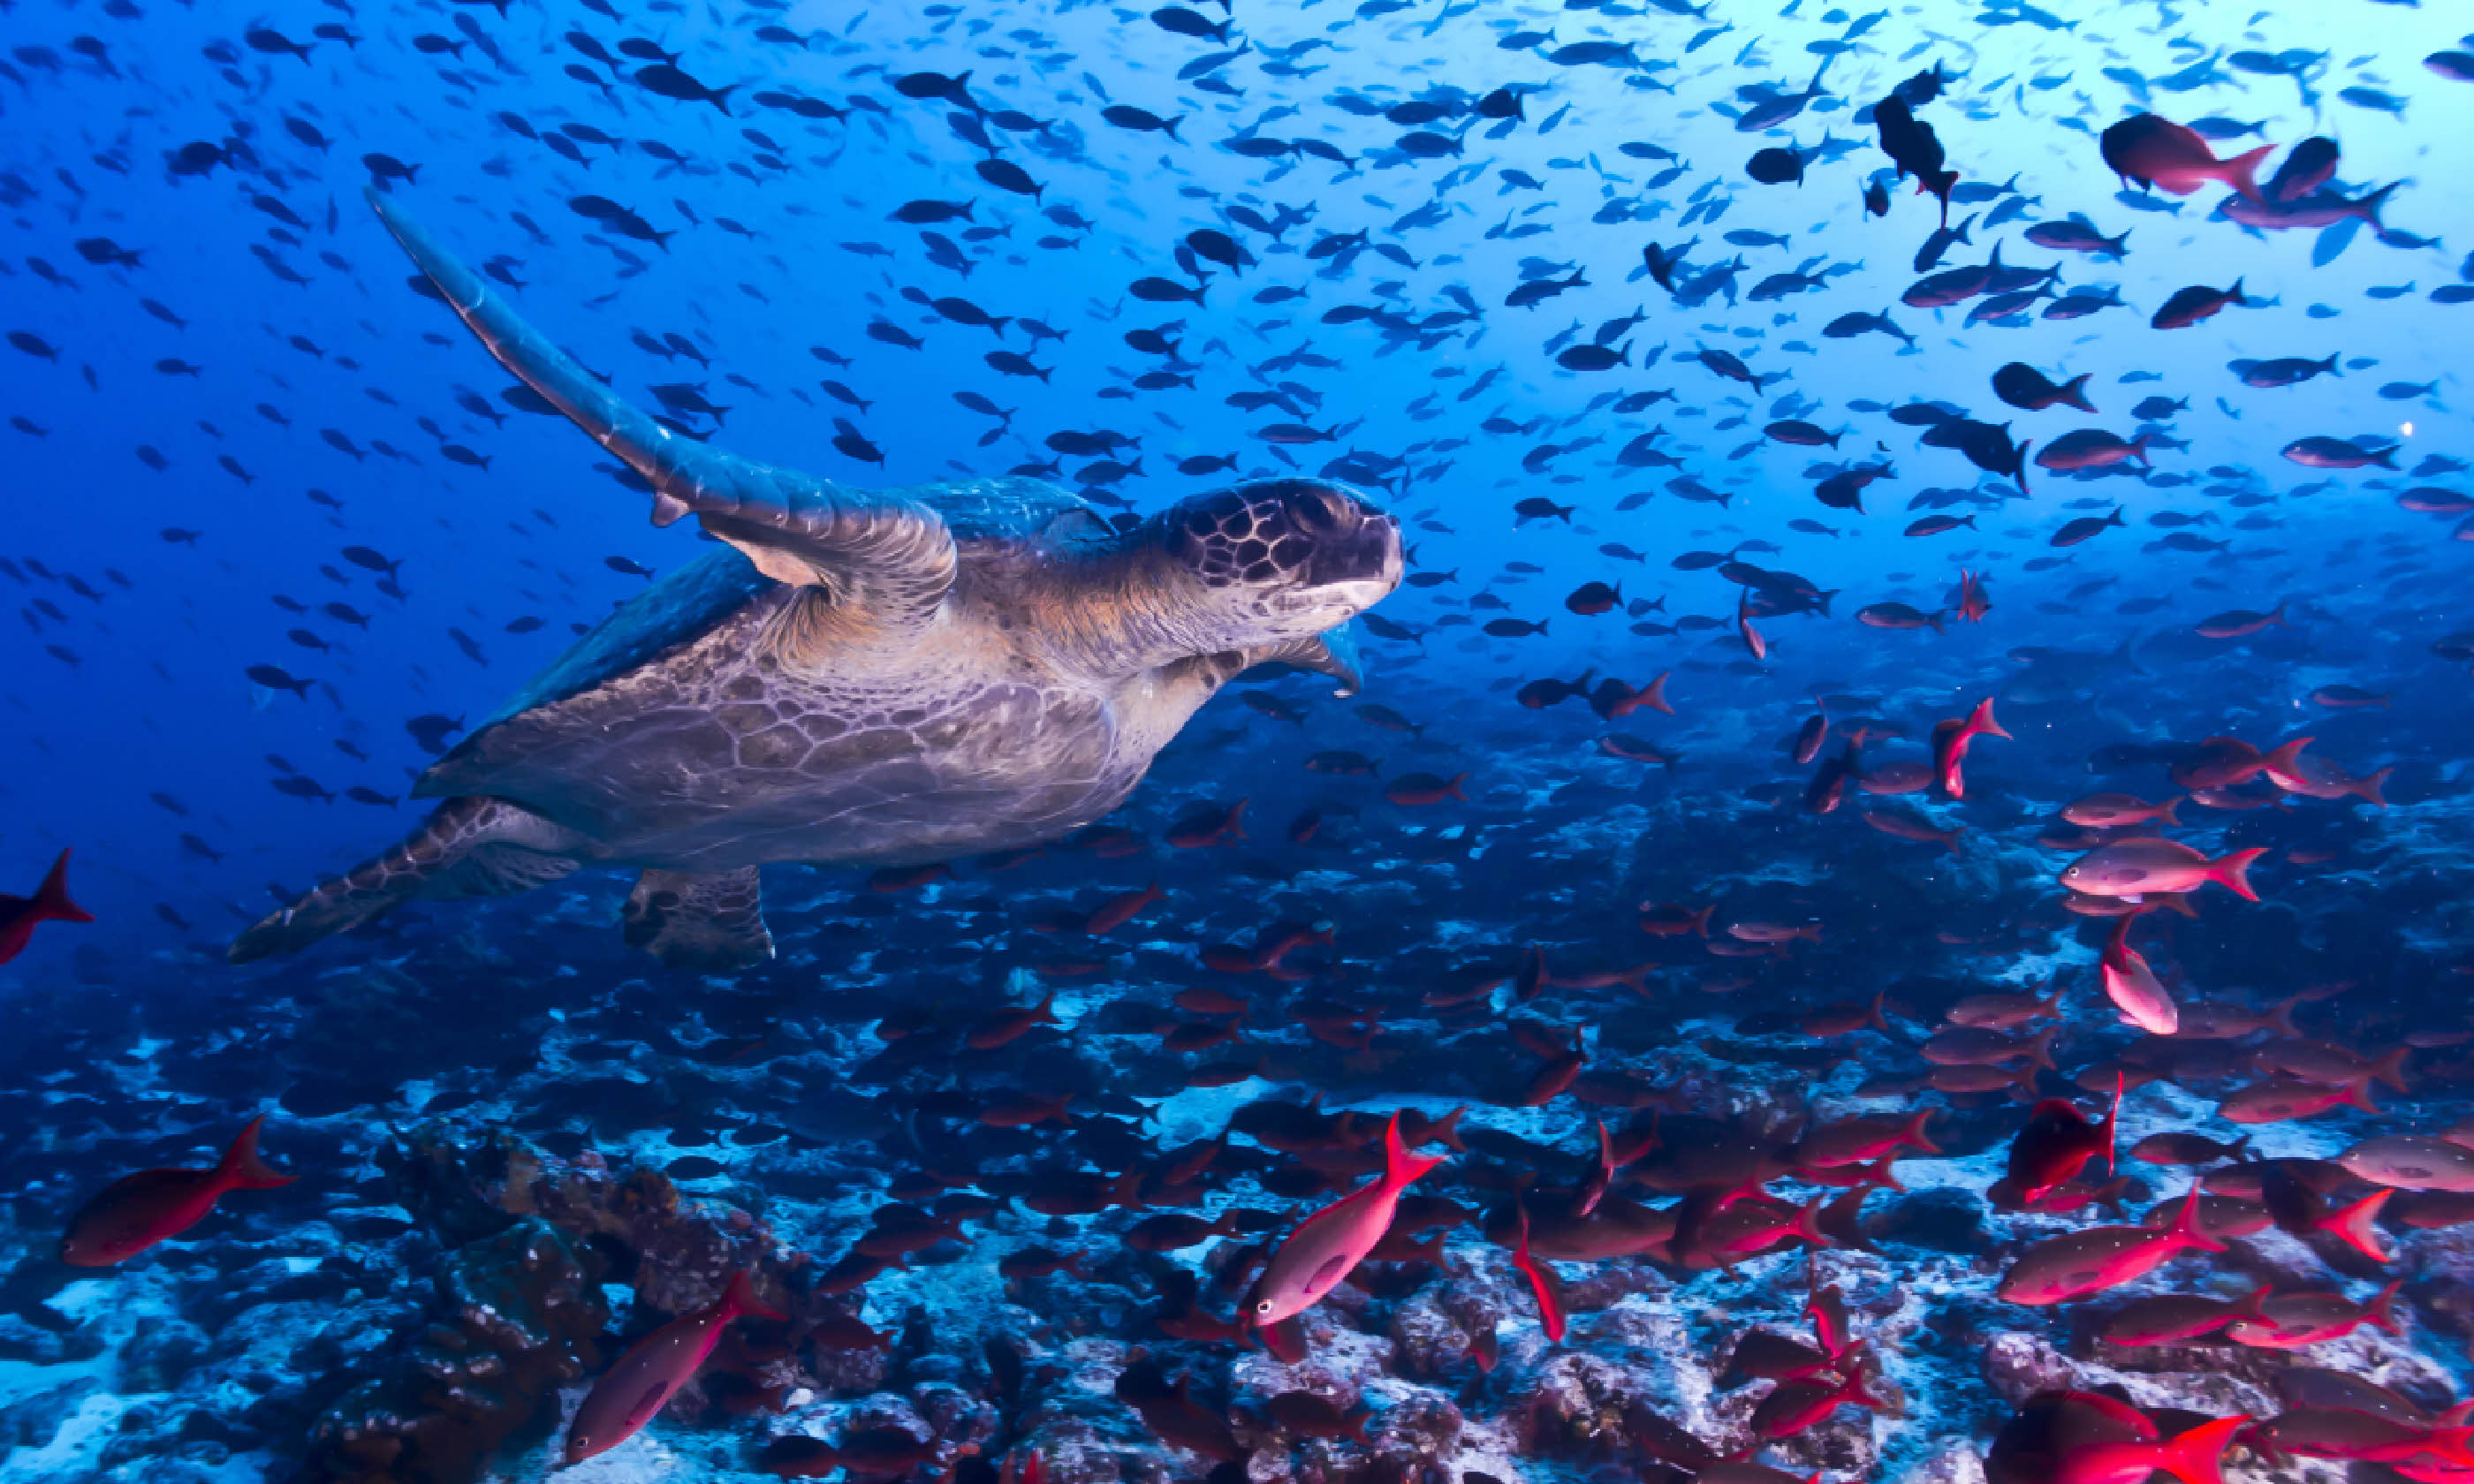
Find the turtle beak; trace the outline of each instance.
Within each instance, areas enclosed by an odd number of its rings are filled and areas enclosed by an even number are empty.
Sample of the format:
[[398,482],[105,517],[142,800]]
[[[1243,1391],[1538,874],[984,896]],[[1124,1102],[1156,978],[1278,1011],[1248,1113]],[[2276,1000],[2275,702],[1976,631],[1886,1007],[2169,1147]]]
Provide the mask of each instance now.
[[1315,548],[1304,574],[1305,585],[1316,587],[1361,583],[1377,585],[1386,593],[1396,587],[1402,577],[1403,558],[1399,527],[1390,515],[1337,491],[1322,489],[1295,497],[1292,514],[1301,527],[1314,535]]

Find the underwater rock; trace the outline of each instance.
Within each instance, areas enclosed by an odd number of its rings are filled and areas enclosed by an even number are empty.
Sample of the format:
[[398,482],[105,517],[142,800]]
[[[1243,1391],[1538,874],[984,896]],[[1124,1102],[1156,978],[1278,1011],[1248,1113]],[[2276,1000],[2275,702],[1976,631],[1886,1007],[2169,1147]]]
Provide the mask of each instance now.
[[303,1484],[453,1484],[478,1478],[493,1450],[539,1416],[554,1389],[582,1380],[601,1362],[597,1340],[610,1317],[598,1288],[602,1262],[544,1219],[525,1218],[449,1254],[439,1278],[438,1303],[431,1321],[379,1376],[353,1387],[312,1427]]

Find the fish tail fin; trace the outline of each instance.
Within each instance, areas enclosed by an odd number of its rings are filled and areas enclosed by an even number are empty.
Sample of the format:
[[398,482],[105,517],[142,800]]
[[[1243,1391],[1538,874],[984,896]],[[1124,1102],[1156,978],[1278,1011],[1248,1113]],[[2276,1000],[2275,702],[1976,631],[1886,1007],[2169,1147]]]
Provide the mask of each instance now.
[[1928,1108],[1918,1110],[1902,1129],[1898,1137],[1898,1142],[1924,1155],[1936,1156],[1944,1152],[1930,1138],[1925,1131],[1935,1110]]
[[36,891],[34,905],[37,920],[77,922],[94,922],[92,915],[77,904],[68,895],[65,874],[71,851],[63,849]]
[[2046,1027],[2024,1043],[2029,1065],[2049,1070],[2058,1070],[2052,1058],[2050,1043],[2061,1028],[2057,1025]]
[[[1838,1244],[1819,1224],[1828,1204],[1828,1197],[1816,1197],[1800,1209],[1790,1230],[1791,1234],[1800,1237],[1815,1248],[1834,1247]],[[1862,1396],[1860,1377],[1851,1380],[1856,1389],[1850,1396]]]
[[2371,804],[2383,808],[2389,806],[2381,791],[2382,782],[2393,772],[2393,767],[2382,767],[2365,778],[2357,780],[2353,791]]
[[1884,1015],[1886,990],[1880,990],[1869,1003],[1864,1023],[1887,1036],[1890,1029]]
[[1447,784],[1444,791],[1447,796],[1463,802],[1467,802],[1467,797],[1464,790],[1463,785],[1469,775],[1466,772],[1454,776]]
[[1386,1164],[1383,1185],[1395,1193],[1405,1188],[1420,1176],[1443,1161],[1445,1157],[1418,1155],[1408,1150],[1399,1133],[1399,1118],[1396,1111],[1386,1128],[1385,1140]]
[[2318,1218],[2314,1224],[2316,1229],[2335,1236],[2372,1260],[2382,1262],[2389,1260],[2390,1255],[2381,1240],[2375,1222],[2382,1209],[2396,1192],[2393,1187],[2383,1187],[2363,1199]]
[[2251,1422],[2246,1415],[2237,1415],[2206,1422],[2161,1444],[2157,1467],[2188,1484],[2223,1484],[2219,1464],[2237,1432]]
[[2272,773],[2279,772],[2291,773],[2297,765],[2300,754],[2314,738],[2308,735],[2292,739],[2274,749],[2261,759],[2261,771]]
[[1989,735],[2012,740],[2012,735],[2002,729],[1996,719],[1993,708],[1994,701],[1992,697],[1988,697],[1978,704],[1970,719],[1972,729],[1977,735]]
[[291,1184],[297,1177],[280,1174],[265,1163],[258,1153],[258,1138],[265,1115],[261,1114],[249,1122],[235,1138],[219,1163],[219,1172],[231,1187],[250,1189],[273,1188]]
[[2230,853],[2207,865],[2207,878],[2218,881],[2246,900],[2256,901],[2260,899],[2248,879],[2248,869],[2268,851],[2264,848],[2250,848]]
[[2396,1280],[2388,1284],[2365,1306],[2364,1315],[2365,1321],[2392,1335],[2400,1333],[2393,1315],[2393,1301],[2402,1284],[2402,1280]]
[[777,1321],[786,1321],[786,1315],[762,1302],[755,1294],[748,1270],[741,1268],[732,1272],[719,1304],[725,1318],[754,1317]]
[[2225,1250],[2225,1244],[2206,1232],[2201,1223],[2199,1201],[2203,1188],[2202,1183],[2195,1180],[2165,1235],[2175,1248],[2192,1248],[2213,1252]]
[[2184,802],[2187,796],[2175,796],[2157,806],[2152,819],[2170,827],[2180,827],[2182,824],[2175,815],[2174,811],[2180,802]]
[[2352,1106],[2366,1112],[2376,1112],[2380,1111],[2370,1091],[2371,1076],[2367,1073],[2347,1085],[2347,1096],[2345,1101]]
[[2126,1090],[2126,1080],[2122,1071],[2117,1070],[2116,1089],[2112,1105],[2106,1120],[2108,1174],[2118,1173],[2119,1116]]
[[2273,152],[2274,145],[2264,145],[2220,161],[2223,181],[2251,201],[2266,203],[2256,180],[2256,172],[2267,156]]
[[2094,414],[2096,410],[2088,399],[2086,393],[2086,387],[2093,373],[2082,373],[2065,382],[2060,389],[2062,400],[2078,410]]
[[2374,1079],[2387,1085],[2401,1094],[2409,1093],[2410,1089],[2404,1080],[2405,1063],[2412,1049],[2401,1045],[2376,1061],[2372,1066],[2372,1075]]
[[2390,194],[2402,184],[2402,180],[2380,188],[2350,204],[2354,213],[2376,229],[2386,230],[2379,215]]
[[2304,1000],[2304,993],[2296,993],[2280,1001],[2268,1012],[2266,1022],[2268,1028],[2283,1037],[2293,1040],[2303,1039],[2303,1035],[2292,1018],[2292,1010]]

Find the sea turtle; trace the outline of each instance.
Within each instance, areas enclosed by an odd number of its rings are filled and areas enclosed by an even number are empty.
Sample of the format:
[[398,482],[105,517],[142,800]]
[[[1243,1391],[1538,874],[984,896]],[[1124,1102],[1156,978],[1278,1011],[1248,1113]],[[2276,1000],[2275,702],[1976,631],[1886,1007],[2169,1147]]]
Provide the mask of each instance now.
[[392,203],[374,197],[378,213],[435,290],[507,369],[627,464],[651,491],[656,525],[692,515],[722,545],[674,571],[611,615],[423,775],[413,794],[446,801],[405,840],[248,928],[230,947],[235,963],[295,949],[411,899],[521,892],[593,863],[641,871],[624,911],[624,938],[675,967],[743,969],[773,953],[760,909],[759,868],[769,862],[919,864],[1053,839],[1115,808],[1195,710],[1244,669],[1276,660],[1359,682],[1346,620],[1395,589],[1404,563],[1398,525],[1346,486],[1305,477],[1257,482],[1197,496],[1118,530],[1082,499],[1036,480],[1007,477],[867,492],[709,449],[630,406],[541,335]]

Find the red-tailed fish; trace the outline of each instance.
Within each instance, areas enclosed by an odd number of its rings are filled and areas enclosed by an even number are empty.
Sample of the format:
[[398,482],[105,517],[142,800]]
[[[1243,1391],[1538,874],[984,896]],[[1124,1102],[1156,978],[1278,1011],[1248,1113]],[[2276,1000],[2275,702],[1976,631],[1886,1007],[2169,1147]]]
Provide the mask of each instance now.
[[643,1428],[688,1380],[713,1350],[726,1325],[744,1315],[779,1321],[786,1316],[761,1303],[755,1296],[744,1269],[732,1274],[721,1296],[709,1305],[675,1318],[633,1345],[594,1385],[570,1424],[564,1462],[571,1466],[622,1444]]
[[44,922],[90,922],[95,919],[68,897],[64,874],[71,851],[63,849],[33,897],[25,898],[0,893],[0,966],[12,961],[25,949],[36,925]]
[[1391,1224],[1398,1199],[1415,1180],[1443,1161],[1443,1156],[1412,1155],[1403,1143],[1395,1112],[1385,1133],[1386,1168],[1380,1177],[1303,1220],[1273,1255],[1255,1283],[1243,1311],[1250,1324],[1266,1328],[1303,1311],[1330,1292],[1373,1249]]
[[279,1174],[263,1163],[256,1150],[263,1114],[248,1123],[217,1163],[207,1168],[158,1168],[123,1176],[87,1202],[72,1219],[61,1243],[61,1259],[73,1265],[93,1267],[112,1265],[183,1232],[206,1216],[222,1195],[231,1190],[272,1188],[290,1184],[296,1177]]

